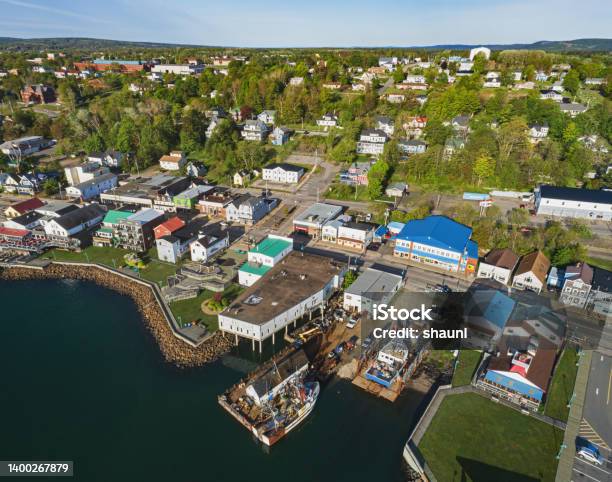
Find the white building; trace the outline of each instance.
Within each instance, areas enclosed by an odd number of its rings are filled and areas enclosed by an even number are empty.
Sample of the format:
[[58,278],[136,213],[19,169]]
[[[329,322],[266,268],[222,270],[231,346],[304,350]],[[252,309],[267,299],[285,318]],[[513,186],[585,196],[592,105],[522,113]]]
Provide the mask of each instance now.
[[514,252],[507,248],[505,249],[495,249],[485,256],[484,260],[480,262],[477,277],[482,278],[493,279],[505,285],[509,285],[511,280],[512,274],[518,263],[519,258]]
[[90,181],[98,177],[106,175],[110,172],[108,168],[95,162],[89,162],[73,167],[68,167],[64,168],[65,176],[67,181],[70,186],[75,186],[85,182]]
[[265,123],[266,124],[274,124],[275,120],[276,112],[275,110],[263,110],[257,117],[257,119]]
[[294,165],[286,163],[274,163],[276,164],[271,164],[263,168],[262,175],[263,180],[276,183],[293,184],[297,184],[304,173],[304,168]]
[[342,224],[338,229],[338,236],[337,241],[338,245],[361,251],[365,251],[372,242],[374,236],[375,226],[369,223],[351,222],[353,221]]
[[160,168],[165,170],[172,171],[179,171],[186,163],[186,158],[183,151],[171,151],[169,155],[162,156],[159,160]]
[[366,312],[370,312],[373,304],[380,304],[389,303],[402,284],[403,280],[402,276],[371,268],[367,268],[344,292],[343,307],[345,310],[359,313]]
[[546,280],[550,266],[550,262],[544,254],[540,251],[536,251],[522,257],[514,275],[512,283],[512,287],[532,291],[539,293],[546,284]]
[[542,215],[610,221],[612,218],[612,191],[604,190],[594,190],[575,188],[559,187],[544,185],[540,185],[535,191],[535,205],[537,214]]
[[189,246],[191,259],[193,261],[206,262],[214,255],[222,250],[226,249],[229,245],[229,231],[221,228],[221,224],[218,223],[205,226],[198,234],[197,239],[191,242]]
[[112,189],[117,186],[117,176],[112,173],[107,173],[75,185],[69,186],[66,189],[66,195],[73,198],[79,198],[83,200],[88,200],[94,198],[107,191]]
[[242,136],[245,140],[261,142],[265,140],[268,134],[269,130],[268,126],[260,120],[247,120],[245,124],[241,133]]
[[364,154],[379,155],[383,153],[385,144],[388,138],[386,133],[384,131],[376,129],[364,129],[361,134],[359,142],[357,144],[357,154]]
[[274,266],[288,255],[293,249],[293,239],[271,234],[252,249],[248,251],[247,260],[241,267],[238,273],[239,284],[246,286],[250,286],[257,281]]
[[151,67],[151,73],[161,75],[165,74],[186,75],[184,76],[200,74],[204,69],[204,65],[200,64],[158,64]]
[[91,204],[76,210],[71,211],[57,218],[55,218],[46,223],[44,229],[46,234],[55,236],[70,237],[101,223],[105,215],[105,211],[99,204]]
[[87,159],[89,163],[94,163],[103,166],[114,168],[120,167],[123,162],[125,155],[119,151],[111,150],[107,150],[109,151],[89,154]]
[[549,132],[549,126],[545,123],[543,124],[533,124],[529,126],[529,135],[531,143],[536,143],[543,139],[547,137]]
[[336,115],[329,113],[325,113],[321,118],[317,120],[317,125],[323,127],[334,127],[338,125],[338,118]]

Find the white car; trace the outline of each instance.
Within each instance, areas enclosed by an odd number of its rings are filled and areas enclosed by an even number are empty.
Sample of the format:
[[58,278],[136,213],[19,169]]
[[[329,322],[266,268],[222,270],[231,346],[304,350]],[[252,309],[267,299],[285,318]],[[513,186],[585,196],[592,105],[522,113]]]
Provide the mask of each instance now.
[[346,327],[350,329],[354,328],[356,326],[357,322],[357,320],[353,318],[349,318],[349,320],[346,324]]
[[586,460],[590,462],[598,465],[603,466],[604,462],[603,457],[597,453],[590,449],[586,448],[581,448],[577,453],[577,455]]

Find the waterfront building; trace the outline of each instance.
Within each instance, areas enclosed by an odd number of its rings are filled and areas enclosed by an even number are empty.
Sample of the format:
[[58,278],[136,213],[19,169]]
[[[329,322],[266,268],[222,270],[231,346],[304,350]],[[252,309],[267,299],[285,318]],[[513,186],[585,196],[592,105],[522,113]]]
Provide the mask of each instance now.
[[189,245],[191,260],[199,262],[207,262],[213,256],[229,246],[229,231],[222,226],[220,222],[209,224],[199,229],[196,239],[192,241]]
[[389,303],[402,284],[404,278],[400,275],[394,274],[372,268],[368,268],[344,291],[343,308],[348,311],[353,311],[359,313],[366,312],[370,312],[373,304]]
[[115,233],[120,221],[124,220],[133,214],[133,212],[116,210],[108,210],[103,218],[102,225],[94,233],[92,240],[93,245],[99,247],[105,247],[114,246],[117,240],[115,234]]
[[143,253],[153,246],[154,242],[154,233],[153,229],[163,221],[165,216],[164,212],[150,208],[145,208],[119,221],[116,231],[119,246],[125,249],[140,253]]
[[71,237],[91,228],[101,223],[106,212],[104,208],[97,204],[90,204],[79,209],[71,211],[59,217],[53,219],[46,224],[44,228],[46,234],[66,238]]
[[249,287],[236,298],[219,316],[219,328],[221,332],[233,334],[237,343],[239,337],[252,340],[253,350],[257,341],[261,352],[263,341],[271,337],[274,344],[276,333],[306,315],[311,315],[314,310],[323,310],[328,299],[341,286],[346,267],[329,258],[313,254],[293,251],[267,272],[259,282]]
[[250,286],[260,279],[266,273],[281,260],[287,256],[293,249],[293,239],[271,234],[253,248],[248,251],[247,256],[247,261],[243,264],[239,270],[238,275],[239,284],[246,286]]

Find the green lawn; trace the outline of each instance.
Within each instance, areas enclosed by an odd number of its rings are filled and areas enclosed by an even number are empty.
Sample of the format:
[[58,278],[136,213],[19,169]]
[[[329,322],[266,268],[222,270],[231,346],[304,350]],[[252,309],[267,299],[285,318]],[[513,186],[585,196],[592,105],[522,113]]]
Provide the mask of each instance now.
[[478,350],[460,350],[452,381],[452,386],[454,387],[466,385],[469,385],[481,359],[482,352]]
[[612,260],[603,259],[599,258],[592,257],[588,257],[587,256],[586,261],[589,265],[593,266],[612,271]]
[[[201,309],[201,303],[212,297],[214,293],[210,291],[202,291],[196,298],[178,301],[170,303],[169,306],[175,317],[180,324],[184,324],[196,321],[202,321],[208,327],[209,331],[216,331],[218,328],[218,319],[216,315],[208,315],[203,313]],[[223,296],[233,299],[241,292],[243,288],[236,284],[232,284],[223,292]]]
[[357,201],[369,201],[368,191],[367,186],[353,186],[337,182],[333,183],[325,194],[325,197],[329,199]]
[[446,396],[419,445],[420,450],[438,480],[446,482],[489,482],[519,482],[554,481],[557,465],[556,457],[563,439],[563,431],[510,408],[491,401],[475,393]]
[[568,347],[563,352],[557,365],[546,399],[544,414],[562,421],[567,421],[569,413],[569,409],[567,405],[572,397],[578,368],[576,365],[579,358],[577,351],[573,348]]

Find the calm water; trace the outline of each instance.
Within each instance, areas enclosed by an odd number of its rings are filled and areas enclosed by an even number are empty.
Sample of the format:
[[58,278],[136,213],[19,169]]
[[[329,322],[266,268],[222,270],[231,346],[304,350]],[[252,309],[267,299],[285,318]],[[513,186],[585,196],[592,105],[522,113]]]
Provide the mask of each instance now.
[[165,363],[151,335],[146,330],[131,299],[89,283],[45,280],[41,281],[0,282],[0,460],[75,460],[75,481],[286,481],[295,482],[308,481],[394,482],[402,480],[400,459],[403,445],[409,433],[414,411],[420,402],[420,395],[408,392],[394,405],[373,398],[344,382],[332,382],[324,388],[313,415],[268,453],[255,443],[247,432],[217,405],[216,397],[241,377],[235,363],[218,363],[198,369],[179,370]]

